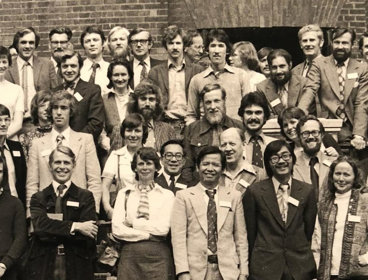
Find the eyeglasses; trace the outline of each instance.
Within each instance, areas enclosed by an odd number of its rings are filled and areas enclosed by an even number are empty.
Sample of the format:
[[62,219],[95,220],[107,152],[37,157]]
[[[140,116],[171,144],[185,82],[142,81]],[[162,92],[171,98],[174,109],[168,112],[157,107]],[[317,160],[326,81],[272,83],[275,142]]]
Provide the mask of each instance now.
[[179,153],[174,154],[172,153],[165,153],[164,156],[165,159],[168,160],[172,160],[174,156],[178,161],[179,161],[183,159],[183,154]]
[[291,154],[289,153],[284,153],[280,155],[277,155],[277,154],[270,157],[270,160],[272,164],[275,164],[279,162],[281,158],[285,161],[289,161],[291,158]]
[[60,44],[62,46],[66,46],[68,42],[69,41],[51,41],[51,44],[55,46],[59,45]]
[[146,44],[150,41],[147,39],[141,39],[139,40],[132,40],[129,42],[133,45],[138,45],[139,42],[141,45]]
[[307,131],[301,132],[301,134],[302,138],[307,139],[311,134],[314,137],[318,137],[320,135],[320,131],[316,130],[312,130],[314,131]]

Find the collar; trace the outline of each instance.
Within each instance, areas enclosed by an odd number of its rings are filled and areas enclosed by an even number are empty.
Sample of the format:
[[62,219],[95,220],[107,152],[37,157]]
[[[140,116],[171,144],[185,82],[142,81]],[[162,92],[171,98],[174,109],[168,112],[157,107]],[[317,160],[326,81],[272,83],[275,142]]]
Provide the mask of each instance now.
[[129,97],[130,95],[134,93],[134,92],[130,87],[129,85],[128,87],[128,94],[122,95],[118,94],[114,88],[111,88],[108,94],[109,97],[116,96],[125,96]]
[[115,153],[117,155],[122,156],[127,154],[130,155],[129,150],[128,152],[127,147],[125,144],[123,147],[117,150],[113,151],[113,153]]
[[[170,184],[170,175],[168,174],[164,171],[163,170],[162,174],[165,178],[167,183]],[[175,184],[177,182],[180,175],[179,173],[178,175],[176,175],[174,176],[175,180],[174,179]]]
[[52,141],[56,141],[56,137],[60,134],[64,136],[65,137],[65,141],[69,142],[70,135],[71,129],[69,125],[64,131],[60,133],[56,131],[54,127],[51,130],[51,137]]
[[[346,68],[348,66],[349,60],[351,58],[347,58],[343,63]],[[336,59],[334,58],[335,65],[336,67],[338,63]]]
[[[62,195],[61,193],[62,198],[69,189],[71,185],[71,180],[68,181],[63,184],[64,185],[66,186],[66,189],[64,189]],[[58,192],[57,189],[61,184],[57,182],[54,180],[53,179],[52,184],[53,188],[56,195],[57,195]]]
[[[276,87],[278,88],[278,91],[282,89],[282,88],[286,88],[285,89],[288,93],[288,89],[290,80],[284,84],[284,85],[280,87]],[[290,78],[291,80],[291,77]]]
[[[133,67],[135,68],[140,65],[141,61],[137,59],[134,56],[133,61]],[[149,69],[151,65],[150,64],[150,56],[147,56],[143,61],[147,67],[148,65]]]
[[[129,190],[137,192],[140,192],[138,188],[138,183],[134,184],[130,184],[126,187],[121,190],[124,190],[125,191],[129,189]],[[154,188],[149,192],[162,192],[160,193],[164,192],[162,187],[156,183],[154,183]]]
[[[245,137],[245,143],[248,144],[249,144],[249,143],[251,139],[252,135],[251,136],[247,130],[246,129],[244,133]],[[265,143],[265,137],[266,137],[263,132],[262,129],[261,131],[258,135],[263,143]]]
[[51,58],[50,59],[54,66],[55,67],[59,66],[58,65],[58,64],[55,59],[51,56]]
[[[272,181],[274,188],[276,194],[281,184],[273,175],[272,177]],[[289,189],[289,190],[291,189],[292,181],[292,177],[291,175],[288,181]]]
[[[18,68],[21,69],[22,69],[24,65],[26,62],[25,60],[18,55],[17,60]],[[28,60],[28,62],[32,67],[32,69],[34,65],[33,56]]]
[[[255,171],[253,166],[247,161],[246,157],[246,153],[244,151],[243,154],[242,160],[241,164],[241,167],[236,175],[236,176],[243,171],[250,173],[254,175],[256,175],[256,171]],[[229,173],[227,169],[227,167],[223,173],[226,176],[230,178],[231,176],[228,175]]]
[[80,75],[72,82],[67,82],[69,83],[65,82],[63,84],[64,88],[67,89],[69,88],[74,91],[80,79]]
[[[202,183],[199,183],[199,187],[202,189],[204,194],[207,195],[205,191],[209,189],[207,188],[202,185]],[[219,186],[217,185],[216,187],[211,189],[212,190],[216,190],[216,194],[218,194],[218,190]]]
[[85,69],[92,69],[92,67],[94,63],[98,63],[100,67],[101,68],[105,61],[104,61],[102,57],[99,61],[93,61],[89,58],[88,57],[84,60],[83,65],[85,67],[87,68]]
[[342,194],[335,192],[335,199],[340,200],[345,199],[343,198],[347,199],[345,198],[350,198],[352,191],[353,190],[349,190],[348,192]]
[[177,71],[181,71],[184,67],[185,69],[186,63],[184,58],[184,56],[181,64],[178,68],[171,59],[169,56],[168,61],[168,66],[169,70],[171,68],[177,69]]
[[[212,126],[205,117],[202,117],[200,120],[200,134],[203,134],[207,132],[212,129]],[[222,121],[219,125],[221,125],[223,129],[224,130],[228,128],[230,128],[234,126],[232,122],[231,123],[231,118],[226,115],[225,115]]]
[[5,139],[4,145],[3,145],[5,149],[9,151],[10,153],[9,145],[8,147],[7,143]]
[[[215,74],[215,72],[212,67],[213,66],[209,65],[208,68],[203,71],[204,77],[206,77],[210,75],[211,74]],[[235,72],[234,68],[229,65],[226,63],[224,67],[224,72],[228,72],[234,74]]]

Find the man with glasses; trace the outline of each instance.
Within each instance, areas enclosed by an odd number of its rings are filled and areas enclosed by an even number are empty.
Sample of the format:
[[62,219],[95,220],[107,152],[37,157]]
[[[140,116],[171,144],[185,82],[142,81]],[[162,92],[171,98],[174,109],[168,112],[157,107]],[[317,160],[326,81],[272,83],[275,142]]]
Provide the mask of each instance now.
[[188,188],[187,187],[195,185],[198,182],[191,182],[185,179],[182,175],[182,170],[184,166],[185,162],[185,157],[184,148],[182,142],[176,139],[167,141],[163,144],[160,151],[161,157],[161,161],[163,168],[163,172],[154,180],[162,187],[171,190],[175,195],[177,191]]
[[148,74],[151,68],[163,62],[154,58],[150,56],[150,51],[153,45],[153,40],[151,35],[149,31],[143,28],[136,28],[131,31],[128,38],[128,42],[133,56],[133,58],[130,63],[131,68],[134,74],[134,78],[131,81],[130,86],[132,89],[140,83],[140,81],[148,77]]
[[275,280],[310,279],[316,278],[316,267],[311,249],[311,241],[317,213],[317,206],[313,188],[309,185],[292,177],[293,169],[296,159],[294,154],[289,144],[283,140],[276,140],[267,145],[264,155],[264,162],[269,179],[256,183],[248,188],[243,199],[243,205],[248,236],[250,265],[250,279]]
[[[193,29],[194,30],[187,30],[183,38],[184,50],[185,57],[188,62],[193,63],[197,63],[202,65],[202,61],[201,59],[207,56],[204,52],[204,44],[203,39],[201,35],[197,30]],[[207,65],[204,66],[208,66],[208,63]]]

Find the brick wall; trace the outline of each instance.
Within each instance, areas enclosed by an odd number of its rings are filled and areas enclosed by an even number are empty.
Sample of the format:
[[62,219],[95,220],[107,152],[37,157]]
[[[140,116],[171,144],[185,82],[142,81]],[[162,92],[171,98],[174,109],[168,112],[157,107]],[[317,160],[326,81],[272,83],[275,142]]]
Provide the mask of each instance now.
[[73,36],[72,41],[76,49],[80,49],[79,37],[86,26],[92,25],[96,25],[102,28],[107,36],[109,30],[116,25],[120,25],[131,29],[137,27],[142,27],[150,30],[155,41],[154,48],[152,51],[153,56],[160,57],[166,52],[160,47],[160,34],[163,27],[167,26],[168,18],[168,0],[0,0],[0,44],[7,46],[11,45],[13,36],[17,30],[30,26],[34,27],[41,37],[41,42],[38,51],[42,56],[49,55],[48,50],[48,33],[52,28],[65,25],[73,30]]

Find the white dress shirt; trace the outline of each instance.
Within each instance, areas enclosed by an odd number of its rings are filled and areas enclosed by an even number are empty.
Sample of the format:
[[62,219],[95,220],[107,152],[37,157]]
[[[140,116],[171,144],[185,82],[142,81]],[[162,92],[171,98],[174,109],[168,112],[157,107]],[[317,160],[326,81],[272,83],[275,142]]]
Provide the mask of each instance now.
[[[110,90],[106,87],[110,82],[107,76],[107,72],[109,65],[110,64],[102,59],[100,61],[96,61],[99,65],[100,66],[96,69],[95,84],[100,86],[102,95],[108,92]],[[80,75],[81,79],[87,82],[88,82],[93,71],[92,67],[94,62],[88,58],[87,57],[84,61],[83,66],[80,71]]]
[[65,146],[70,147],[70,134],[71,128],[69,127],[66,129],[61,133],[57,132],[53,127],[52,129],[50,133],[51,133],[51,138],[53,142],[53,149],[55,149],[57,145],[57,143],[56,139],[59,134],[60,136],[60,134],[64,136],[64,140],[62,141],[62,145]]
[[[134,88],[140,83],[141,71],[142,73],[143,66],[139,63],[142,63],[134,57],[133,62],[134,83]],[[144,61],[146,68],[147,72],[147,76],[151,68],[150,61],[150,57],[148,56],[143,60]]]

